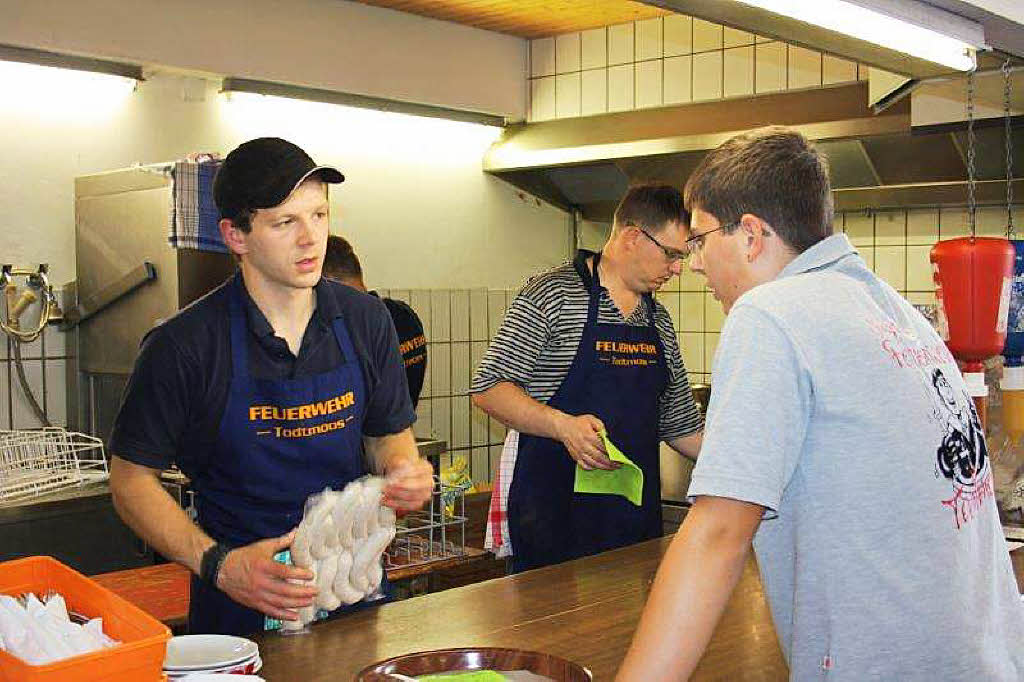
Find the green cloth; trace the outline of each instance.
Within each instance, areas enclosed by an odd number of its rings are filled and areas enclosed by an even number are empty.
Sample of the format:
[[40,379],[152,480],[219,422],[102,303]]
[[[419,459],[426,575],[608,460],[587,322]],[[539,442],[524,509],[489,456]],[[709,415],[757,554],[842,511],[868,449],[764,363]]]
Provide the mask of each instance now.
[[601,436],[610,459],[621,464],[619,468],[612,470],[596,469],[587,471],[577,464],[575,474],[574,491],[580,493],[609,494],[621,495],[638,507],[642,504],[644,477],[642,470],[610,441],[606,433],[601,432]]
[[493,671],[466,671],[468,672],[435,674],[415,677],[415,679],[421,682],[507,682],[505,676]]

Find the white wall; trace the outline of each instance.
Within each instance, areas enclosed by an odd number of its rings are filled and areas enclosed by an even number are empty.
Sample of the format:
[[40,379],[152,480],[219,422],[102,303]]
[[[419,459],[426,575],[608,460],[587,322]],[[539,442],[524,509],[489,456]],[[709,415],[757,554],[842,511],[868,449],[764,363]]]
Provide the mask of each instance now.
[[53,280],[60,283],[75,279],[73,178],[78,175],[179,158],[192,151],[227,152],[243,140],[260,135],[280,135],[301,144],[317,161],[338,165],[348,180],[332,193],[333,231],[348,235],[363,258],[369,285],[399,288],[514,287],[536,269],[559,262],[566,254],[567,218],[563,212],[536,201],[480,170],[482,155],[498,131],[494,128],[267,98],[257,102],[227,102],[216,82],[158,73],[123,100],[92,106],[80,101],[41,102],[25,93],[1,101],[0,113],[0,261],[19,264],[50,263]]
[[[966,102],[967,90],[966,75],[940,81],[923,83],[911,92],[911,124],[916,127],[966,121]],[[996,72],[976,76],[974,102],[976,120],[987,118],[1002,118],[1004,114],[1004,79],[1002,73]],[[1024,73],[1016,72],[1011,75],[1011,115],[1020,116],[1024,110]]]
[[248,77],[488,112],[522,120],[526,110],[526,41],[511,36],[341,0],[141,0],[130,2],[119,0],[0,0],[0,43],[207,72],[223,76]]
[[[568,247],[568,221],[565,214],[480,171],[482,156],[498,132],[492,128],[265,98],[255,103],[229,102],[217,92],[223,75],[279,81],[524,118],[526,42],[517,38],[338,0],[236,0],[121,3],[105,0],[75,2],[0,0],[0,43],[145,64],[148,79],[133,93],[117,99],[71,95],[65,87],[20,86],[0,67],[0,262],[24,266],[50,262],[52,281],[59,285],[75,278],[73,179],[80,175],[176,159],[196,150],[226,153],[247,138],[276,134],[301,144],[316,160],[341,167],[348,182],[332,191],[332,230],[350,237],[361,257],[371,287],[425,291],[428,299],[459,299],[471,288],[496,290],[502,300],[530,274],[564,260]],[[50,326],[43,338],[23,349],[30,384],[56,424],[65,424],[64,372],[72,354],[63,333]],[[7,341],[0,338],[0,428],[38,427],[15,381]],[[430,422],[446,425],[443,409]]]
[[963,0],[967,3],[1002,16],[1018,23],[1024,24],[1024,7],[1022,7],[1018,0]]
[[[568,216],[481,171],[481,158],[498,130],[481,126],[257,97],[255,102],[226,101],[217,82],[171,74],[156,74],[122,100],[70,101],[66,92],[11,92],[10,81],[0,105],[0,242],[0,262],[26,266],[48,261],[52,280],[59,285],[75,278],[74,178],[79,175],[179,158],[192,151],[226,152],[249,137],[267,134],[285,136],[306,148],[317,161],[338,165],[347,176],[346,182],[332,190],[332,231],[349,236],[362,258],[368,285],[384,289],[421,291],[431,304],[432,291],[461,300],[469,289],[496,290],[504,304],[505,290],[517,288],[529,274],[564,260],[568,246]],[[64,373],[73,352],[63,334],[51,326],[42,340],[29,345],[23,352],[30,384],[55,424],[66,423]],[[0,338],[0,428],[31,428],[39,426],[15,380],[5,339]],[[424,423],[461,443],[449,423],[468,423],[468,397],[439,396],[437,414],[423,408]],[[480,435],[483,445],[472,453],[481,476],[487,476],[488,439]],[[421,314],[431,320],[437,306],[427,305]],[[460,413],[446,405],[460,400]],[[485,420],[479,433],[490,433]],[[26,319],[35,324],[34,308]]]
[[585,220],[581,220],[579,226],[579,244],[581,248],[595,251],[600,250],[610,235],[611,229],[611,223],[596,222]]

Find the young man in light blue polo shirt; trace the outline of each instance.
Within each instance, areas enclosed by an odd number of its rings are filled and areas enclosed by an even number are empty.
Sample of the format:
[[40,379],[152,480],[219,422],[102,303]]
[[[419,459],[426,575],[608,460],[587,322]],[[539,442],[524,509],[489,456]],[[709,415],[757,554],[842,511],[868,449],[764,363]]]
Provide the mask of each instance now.
[[771,128],[735,137],[709,154],[687,182],[686,202],[693,215],[689,237],[691,269],[702,273],[727,314],[713,366],[713,386],[703,444],[689,492],[695,503],[664,559],[632,646],[617,679],[624,681],[686,679],[694,670],[737,581],[752,542],[791,680],[863,681],[868,680],[955,680],[1018,681],[1024,679],[1024,616],[993,496],[992,472],[978,418],[953,358],[925,318],[867,267],[844,234],[832,235],[832,206],[826,159],[796,131]]

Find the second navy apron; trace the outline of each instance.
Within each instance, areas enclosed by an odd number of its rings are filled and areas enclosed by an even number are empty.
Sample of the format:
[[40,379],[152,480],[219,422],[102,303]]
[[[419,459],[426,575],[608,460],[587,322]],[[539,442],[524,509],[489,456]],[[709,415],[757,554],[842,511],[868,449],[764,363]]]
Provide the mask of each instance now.
[[644,476],[642,505],[637,507],[620,495],[573,493],[576,464],[561,441],[520,433],[516,462],[508,502],[508,523],[513,552],[512,569],[517,572],[574,559],[663,535],[660,493],[659,428],[659,399],[667,384],[668,375],[663,348],[655,324],[655,308],[652,295],[646,293],[639,304],[646,306],[650,325],[600,324],[598,318],[601,287],[598,271],[599,253],[593,257],[593,277],[588,270],[583,252],[579,252],[573,264],[589,292],[588,315],[582,338],[567,376],[547,405],[570,415],[593,414],[604,423],[610,440],[642,469]]
[[[361,435],[367,397],[366,384],[346,326],[341,316],[332,321],[333,335],[341,351],[342,362],[332,371],[295,379],[263,379],[250,376],[248,361],[248,330],[242,279],[239,274],[230,285],[230,332],[232,355],[232,376],[227,403],[219,427],[218,439],[208,466],[194,477],[193,486],[198,494],[198,523],[215,541],[236,547],[286,534],[301,522],[306,497],[329,486],[338,489],[367,473],[362,453]],[[192,576],[188,631],[194,634],[214,633],[244,635],[264,629],[265,615],[231,600],[226,594]]]

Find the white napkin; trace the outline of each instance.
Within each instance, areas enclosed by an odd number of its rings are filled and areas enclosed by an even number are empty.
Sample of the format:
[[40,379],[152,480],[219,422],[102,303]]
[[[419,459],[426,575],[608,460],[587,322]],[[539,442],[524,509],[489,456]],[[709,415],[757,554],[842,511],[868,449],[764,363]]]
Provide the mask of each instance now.
[[92,619],[83,626],[70,620],[64,598],[58,594],[49,597],[44,605],[33,593],[25,597],[25,606],[12,597],[0,594],[0,648],[32,665],[42,665],[113,646],[118,643],[102,632],[102,618]]

